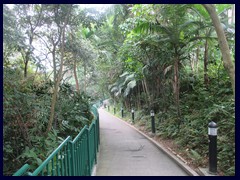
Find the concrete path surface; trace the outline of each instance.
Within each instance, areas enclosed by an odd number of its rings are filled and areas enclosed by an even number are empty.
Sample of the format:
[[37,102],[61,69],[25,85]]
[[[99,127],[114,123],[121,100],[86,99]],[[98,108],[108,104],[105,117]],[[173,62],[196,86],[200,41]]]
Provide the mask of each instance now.
[[187,176],[187,173],[180,168],[174,161],[167,156],[155,146],[147,139],[132,128],[128,126],[123,122],[117,118],[100,108],[99,110],[100,122],[100,150],[96,172],[96,176]]

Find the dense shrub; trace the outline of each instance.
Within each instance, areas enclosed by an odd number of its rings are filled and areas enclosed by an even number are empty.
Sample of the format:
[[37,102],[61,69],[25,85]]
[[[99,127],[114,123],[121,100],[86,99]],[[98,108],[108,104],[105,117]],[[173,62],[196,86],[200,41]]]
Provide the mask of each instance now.
[[4,155],[3,157],[4,165],[3,170],[5,175],[10,175],[12,174],[25,163],[30,163],[32,169],[36,168],[60,143],[64,139],[69,135],[75,137],[80,131],[83,126],[91,123],[92,115],[90,112],[89,97],[84,94],[79,94],[74,91],[73,90],[71,85],[65,83],[60,86],[53,125],[53,127],[46,137],[45,132],[49,118],[53,85],[53,81],[36,81],[33,77],[29,76],[26,80],[22,78],[22,74],[16,69],[10,69],[4,68],[4,97],[3,106],[4,110],[3,119],[3,151]]

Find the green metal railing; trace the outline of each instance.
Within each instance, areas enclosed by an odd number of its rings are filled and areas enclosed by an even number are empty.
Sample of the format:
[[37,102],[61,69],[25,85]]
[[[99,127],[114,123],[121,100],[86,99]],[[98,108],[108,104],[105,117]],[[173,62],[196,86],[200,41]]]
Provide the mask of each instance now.
[[94,115],[94,119],[89,127],[85,126],[76,137],[75,137],[73,141],[69,135],[48,157],[33,173],[29,172],[30,165],[26,164],[20,168],[17,172],[12,175],[15,176],[90,176],[92,172],[94,166],[97,162],[97,153],[99,149],[100,140],[99,123],[99,119],[98,112],[96,106],[92,106],[91,110]]

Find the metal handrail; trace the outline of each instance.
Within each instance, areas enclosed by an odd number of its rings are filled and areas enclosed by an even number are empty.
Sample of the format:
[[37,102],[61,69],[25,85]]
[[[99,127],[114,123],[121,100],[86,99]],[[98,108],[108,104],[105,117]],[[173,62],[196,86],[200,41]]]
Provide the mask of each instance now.
[[89,128],[86,126],[82,129],[76,137],[72,140],[71,136],[68,136],[42,163],[33,173],[29,172],[30,165],[26,164],[20,168],[17,172],[12,175],[15,176],[21,176],[25,175],[32,176],[44,175],[53,176],[62,176],[60,175],[69,176],[74,176],[78,175],[78,176],[82,175],[87,176],[91,175],[92,170],[94,165],[97,161],[97,155],[99,143],[99,119],[98,112],[96,106],[92,106],[91,110],[94,116],[94,118]]
[[58,147],[54,150],[42,164],[32,173],[33,176],[37,176],[44,168],[54,157],[63,147],[64,149],[64,147],[69,141],[70,139],[71,141],[71,137],[69,135]]
[[30,167],[30,165],[28,164],[26,164],[22,166],[18,171],[13,174],[13,176],[21,176],[25,174],[26,172]]

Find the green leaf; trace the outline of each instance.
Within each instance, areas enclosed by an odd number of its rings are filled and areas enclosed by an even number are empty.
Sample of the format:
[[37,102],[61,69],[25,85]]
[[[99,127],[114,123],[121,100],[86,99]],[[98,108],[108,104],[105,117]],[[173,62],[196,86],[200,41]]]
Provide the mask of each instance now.
[[233,5],[231,4],[216,4],[216,10],[218,14],[219,15],[224,12],[231,8]]
[[193,6],[194,8],[197,12],[198,14],[199,12],[199,16],[200,15],[205,19],[209,19],[210,17],[208,13],[204,7],[202,5],[198,4],[194,4]]
[[124,72],[124,73],[119,76],[119,77],[123,77],[129,74],[129,72]]
[[130,90],[134,88],[136,85],[136,80],[134,80],[130,81],[127,85],[127,87],[124,92],[124,97],[125,97],[129,94]]
[[42,160],[40,158],[36,158],[38,166],[39,165],[43,164],[42,163]]

